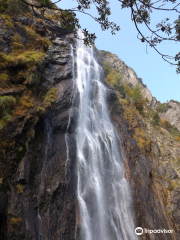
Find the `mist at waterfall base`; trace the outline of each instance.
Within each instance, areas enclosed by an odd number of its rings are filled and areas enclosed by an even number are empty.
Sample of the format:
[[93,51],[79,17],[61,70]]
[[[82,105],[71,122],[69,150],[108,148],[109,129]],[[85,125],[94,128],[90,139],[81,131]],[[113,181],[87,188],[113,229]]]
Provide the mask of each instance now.
[[[77,71],[75,79],[79,97],[79,106],[78,123],[76,131],[77,161],[77,196],[80,214],[80,239],[85,240],[136,240],[134,221],[134,215],[132,205],[131,190],[128,182],[125,176],[125,171],[122,162],[122,154],[119,149],[121,142],[119,137],[114,127],[111,122],[108,111],[106,100],[106,88],[102,81],[103,71],[96,61],[93,55],[93,49],[85,46],[82,41],[77,40],[75,61],[77,66]],[[78,30],[78,37],[83,38],[82,33]]]

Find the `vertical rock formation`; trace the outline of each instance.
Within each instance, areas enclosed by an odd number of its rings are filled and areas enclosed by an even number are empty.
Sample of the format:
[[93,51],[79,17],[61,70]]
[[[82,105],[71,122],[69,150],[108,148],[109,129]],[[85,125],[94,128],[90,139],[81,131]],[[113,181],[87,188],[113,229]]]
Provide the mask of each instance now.
[[[76,177],[74,173],[76,154],[76,148],[74,140],[74,120],[69,110],[72,106],[73,98],[73,56],[71,44],[59,37],[53,37],[40,70],[40,73],[44,80],[42,88],[46,89],[49,84],[53,85],[57,90],[56,99],[52,107],[46,107],[46,111],[39,117],[35,109],[23,116],[15,119],[11,124],[7,125],[6,129],[1,132],[1,144],[0,197],[0,238],[4,240],[9,239],[74,239],[76,224],[75,201]],[[26,24],[34,24],[35,20],[22,17],[17,20]],[[15,88],[9,92],[2,90],[1,94],[18,94]],[[70,150],[68,153],[67,144]],[[49,34],[53,34],[53,30]],[[27,22],[31,20],[31,23]]]

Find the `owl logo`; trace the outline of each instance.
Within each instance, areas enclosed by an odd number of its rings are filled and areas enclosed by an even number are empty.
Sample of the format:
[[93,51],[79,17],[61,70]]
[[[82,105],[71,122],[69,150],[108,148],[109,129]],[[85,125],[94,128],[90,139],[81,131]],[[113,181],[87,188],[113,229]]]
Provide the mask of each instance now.
[[135,230],[136,235],[142,235],[143,233],[143,229],[141,227],[137,227]]

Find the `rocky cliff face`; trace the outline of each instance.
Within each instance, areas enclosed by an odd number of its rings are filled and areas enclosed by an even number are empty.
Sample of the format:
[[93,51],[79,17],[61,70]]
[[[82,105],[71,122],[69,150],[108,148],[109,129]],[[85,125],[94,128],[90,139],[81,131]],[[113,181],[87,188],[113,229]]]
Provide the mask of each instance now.
[[108,63],[110,67],[112,70],[115,69],[122,75],[122,82],[123,84],[127,84],[133,89],[134,89],[137,83],[138,83],[142,91],[143,96],[149,100],[149,103],[153,109],[154,108],[157,106],[157,101],[155,97],[153,97],[150,91],[147,87],[147,86],[143,84],[142,79],[138,77],[134,70],[126,65],[122,60],[120,60],[118,56],[109,52],[103,51],[99,51],[98,54],[98,59],[101,65],[104,61],[104,63]]
[[[73,39],[64,30],[60,30],[50,22],[44,22],[31,16],[24,16],[9,20],[1,17],[1,50],[5,55],[1,55],[1,82],[0,97],[12,96],[16,102],[14,109],[8,108],[11,118],[3,125],[7,117],[1,116],[0,173],[0,239],[30,239],[59,239],[63,240],[74,239],[80,225],[76,197],[76,147],[74,139],[77,111],[76,106],[78,99],[73,82],[73,68],[77,68],[73,62]],[[180,165],[180,145],[166,129],[153,126],[149,116],[157,105],[156,100],[132,69],[128,68],[116,55],[101,53],[99,59],[100,63],[105,60],[111,64],[111,71],[116,68],[122,76],[124,83],[128,83],[133,90],[139,82],[143,96],[149,100],[145,110],[146,114],[143,118],[133,104],[125,99],[120,98],[118,92],[111,86],[105,83],[108,88],[107,99],[112,120],[120,134],[125,158],[124,162],[131,185],[137,226],[152,229],[173,229],[173,234],[144,234],[139,239],[147,240],[151,239],[168,240],[180,238],[180,221],[179,217],[180,207],[180,191],[179,187]],[[28,43],[27,49],[15,51],[14,46],[17,46],[17,39],[13,38],[16,30],[20,36],[20,40]],[[37,60],[40,64],[32,65],[27,55],[22,59],[22,53],[27,50],[31,52],[38,51],[43,55],[34,56],[33,61]],[[6,21],[14,25],[10,29]],[[13,51],[16,63],[11,58]],[[31,72],[33,74],[32,79],[28,78]],[[26,59],[29,65],[23,65]],[[3,107],[1,98],[0,107]],[[2,64],[5,59],[5,66]]]
[[[160,104],[155,97],[153,97],[150,91],[147,87],[143,82],[141,78],[138,78],[138,77],[134,70],[126,65],[122,60],[120,60],[118,56],[109,52],[103,51],[99,51],[98,54],[98,59],[102,65],[105,62],[109,64],[109,65],[112,70],[115,69],[122,75],[122,83],[124,84],[128,84],[133,90],[138,83],[140,87],[142,92],[143,97],[148,99],[150,105],[155,111],[159,104]],[[172,100],[171,101],[167,103],[163,103],[163,109],[159,111],[158,112],[160,116],[162,119],[166,119],[168,121],[179,130],[180,130],[180,103],[176,101]]]
[[[178,203],[180,198],[179,191],[179,178],[180,174],[179,161],[180,154],[179,133],[177,129],[173,125],[178,126],[177,118],[179,106],[178,102],[172,102],[165,104],[161,104],[153,97],[148,89],[136,75],[134,71],[128,67],[115,55],[108,52],[101,51],[97,51],[98,59],[105,71],[110,67],[111,71],[115,70],[122,75],[121,82],[122,85],[128,84],[133,90],[138,82],[143,96],[149,100],[144,106],[144,112],[142,117],[131,102],[126,99],[121,99],[119,95],[120,89],[116,84],[112,84],[113,88],[109,89],[108,101],[111,113],[112,119],[120,134],[124,151],[126,158],[126,164],[125,164],[132,188],[134,201],[134,207],[136,215],[137,225],[148,229],[172,229],[174,234],[144,234],[139,239],[179,239],[179,207]],[[160,124],[154,125],[153,118],[158,111],[160,117],[168,120],[172,125],[168,125],[168,122],[160,119],[159,121],[165,121],[166,124],[161,126],[169,126],[169,128],[160,127]],[[108,83],[113,83],[113,81],[108,81]],[[173,135],[176,131],[177,135]],[[109,80],[108,77],[104,80]]]
[[159,113],[160,117],[167,120],[173,125],[180,131],[180,103],[176,101],[172,100],[171,101],[163,105],[167,107],[163,111]]
[[[114,123],[120,134],[126,160],[126,164],[125,164],[129,179],[131,183],[132,191],[133,195],[136,220],[136,225],[148,229],[172,229],[174,233],[172,234],[144,234],[138,239],[178,239],[179,235],[175,233],[179,224],[176,216],[175,215],[179,208],[173,204],[174,200],[174,194],[177,190],[179,174],[171,164],[169,158],[165,159],[159,147],[159,141],[157,145],[156,137],[157,135],[154,131],[152,137],[152,129],[148,132],[148,127],[144,121],[132,106],[124,105],[124,103],[117,100],[114,95],[114,100],[111,99],[110,103],[112,116]],[[161,137],[161,144],[164,146],[165,150],[169,143],[166,144]],[[175,188],[173,184],[177,183]],[[180,197],[176,194],[177,199]]]
[[[76,210],[75,185],[76,181],[75,170],[76,148],[73,140],[74,136],[74,127],[75,121],[69,113],[69,111],[72,106],[74,90],[73,89],[72,72],[73,66],[72,49],[70,43],[71,39],[63,35],[63,33],[54,28],[53,23],[41,24],[31,16],[15,18],[11,23],[20,26],[19,35],[26,40],[27,33],[24,29],[33,26],[38,31],[42,31],[44,36],[42,41],[47,37],[49,37],[50,46],[46,48],[44,60],[39,68],[33,69],[33,74],[39,73],[39,87],[35,84],[30,85],[20,82],[18,86],[8,82],[0,89],[0,95],[4,97],[9,96],[16,98],[21,98],[22,91],[27,94],[30,90],[42,88],[36,94],[34,102],[30,107],[22,109],[18,116],[9,110],[12,117],[1,130],[1,143],[0,148],[1,152],[0,169],[0,239],[74,239],[76,226]],[[14,34],[14,29],[5,31],[1,29],[1,40],[7,45],[0,50],[7,54],[12,51],[11,45],[12,39],[9,37]],[[1,22],[3,28],[7,28],[4,24],[3,18]],[[22,102],[18,102],[19,108],[23,107]],[[29,102],[32,98],[28,97],[25,101]],[[16,68],[23,70],[23,65]],[[2,68],[1,73],[7,70]],[[5,42],[7,36],[9,41]],[[3,79],[1,74],[1,85]],[[38,107],[42,108],[40,113]],[[68,153],[67,144],[70,150]],[[45,102],[42,101],[42,95]],[[10,75],[8,71],[6,75]]]

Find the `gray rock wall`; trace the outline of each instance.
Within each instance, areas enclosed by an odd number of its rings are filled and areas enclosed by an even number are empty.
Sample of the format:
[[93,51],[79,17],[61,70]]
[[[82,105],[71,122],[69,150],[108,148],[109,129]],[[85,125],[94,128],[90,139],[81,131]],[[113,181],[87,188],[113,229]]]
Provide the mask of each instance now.
[[112,68],[116,69],[120,70],[119,71],[122,75],[124,84],[128,84],[132,89],[134,89],[137,83],[138,83],[142,91],[142,94],[145,99],[147,98],[149,101],[149,106],[150,104],[152,108],[155,108],[157,106],[157,102],[156,98],[153,97],[150,90],[144,85],[141,78],[138,78],[138,77],[134,70],[126,65],[123,61],[121,61],[117,55],[109,53],[105,55],[104,60],[110,64]]
[[180,131],[180,104],[174,102],[171,102],[167,103],[167,106],[169,106],[168,110],[165,112],[159,114],[162,119],[166,119],[168,121],[173,125]]

